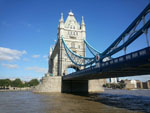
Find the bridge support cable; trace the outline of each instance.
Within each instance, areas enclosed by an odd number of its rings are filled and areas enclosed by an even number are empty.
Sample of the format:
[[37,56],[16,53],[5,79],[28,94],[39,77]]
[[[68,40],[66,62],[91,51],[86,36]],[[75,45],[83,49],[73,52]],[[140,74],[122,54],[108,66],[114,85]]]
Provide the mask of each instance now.
[[[150,11],[150,4],[147,5],[147,6],[139,15],[129,26],[114,42],[102,53],[101,54],[101,59],[105,58],[106,57],[110,56],[118,52],[123,49],[124,49],[125,55],[126,53],[126,48],[144,32],[146,36],[146,41],[148,46],[149,46],[148,33],[148,29],[150,26],[150,19],[146,20],[148,21],[146,22],[145,18],[148,14]],[[140,24],[142,21],[143,19],[143,26],[140,26]],[[123,42],[123,44],[121,44],[121,39]],[[127,38],[125,41],[126,36]],[[139,27],[141,28],[138,28]]]
[[63,36],[62,38],[62,42],[64,46],[64,48],[68,57],[71,61],[73,63],[78,66],[84,66],[93,65],[91,64],[95,63],[95,57],[91,58],[87,57],[83,57],[78,55],[75,53],[69,48],[68,47],[65,42]]
[[84,42],[86,45],[89,51],[95,56],[99,54],[100,56],[101,53],[94,48],[85,40],[84,41]]
[[[145,34],[147,46],[149,47],[149,43],[148,36],[148,29],[147,29],[143,31]],[[145,16],[142,17],[143,20],[143,24],[145,24]]]

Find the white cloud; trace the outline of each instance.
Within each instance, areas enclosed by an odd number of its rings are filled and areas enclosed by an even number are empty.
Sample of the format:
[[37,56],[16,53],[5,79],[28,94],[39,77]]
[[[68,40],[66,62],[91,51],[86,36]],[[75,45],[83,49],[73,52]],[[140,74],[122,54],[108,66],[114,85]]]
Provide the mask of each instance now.
[[26,70],[29,70],[34,71],[40,73],[46,73],[47,72],[47,68],[43,68],[35,66],[31,67],[27,67]]
[[32,55],[33,58],[39,58],[41,56],[39,55]]
[[48,57],[49,56],[45,55],[42,57],[47,59]]
[[4,60],[8,61],[19,60],[22,55],[27,53],[25,50],[21,51],[8,48],[0,47],[0,60]]
[[0,64],[3,66],[9,68],[14,69],[18,68],[18,65],[16,64]]

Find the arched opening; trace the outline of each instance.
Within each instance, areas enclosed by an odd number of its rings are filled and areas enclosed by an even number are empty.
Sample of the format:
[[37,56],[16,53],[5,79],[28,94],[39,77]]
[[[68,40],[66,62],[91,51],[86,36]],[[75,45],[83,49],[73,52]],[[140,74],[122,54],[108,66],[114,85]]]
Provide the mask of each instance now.
[[75,72],[80,70],[79,67],[72,65],[71,65],[67,67],[66,70],[65,75]]

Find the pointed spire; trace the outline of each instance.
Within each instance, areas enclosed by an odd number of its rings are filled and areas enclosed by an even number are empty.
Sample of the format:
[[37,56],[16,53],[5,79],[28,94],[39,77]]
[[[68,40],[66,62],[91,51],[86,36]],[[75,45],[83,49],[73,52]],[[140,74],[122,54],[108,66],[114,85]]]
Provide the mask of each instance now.
[[49,53],[49,59],[52,53],[52,48],[50,46]]
[[64,24],[63,13],[61,13],[61,17],[59,21],[59,25],[58,28],[64,28]]
[[70,10],[69,15],[70,16],[74,16],[74,13],[73,15],[72,10]]
[[81,29],[82,31],[86,31],[85,28],[84,17],[82,16]]
[[82,20],[81,25],[85,25],[84,21],[84,17],[82,15]]
[[64,22],[63,15],[63,13],[61,13],[61,17],[60,22]]

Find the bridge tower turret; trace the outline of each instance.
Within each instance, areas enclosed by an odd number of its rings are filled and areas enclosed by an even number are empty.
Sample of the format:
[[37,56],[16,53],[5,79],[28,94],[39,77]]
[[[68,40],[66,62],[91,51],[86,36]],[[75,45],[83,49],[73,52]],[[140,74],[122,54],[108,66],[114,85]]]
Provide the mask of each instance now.
[[62,38],[60,37],[63,35],[64,31],[64,24],[63,13],[61,13],[61,17],[59,21],[58,30],[58,38]]
[[86,29],[84,21],[84,17],[82,15],[82,18],[81,28],[82,32],[82,36],[85,40],[86,36]]

